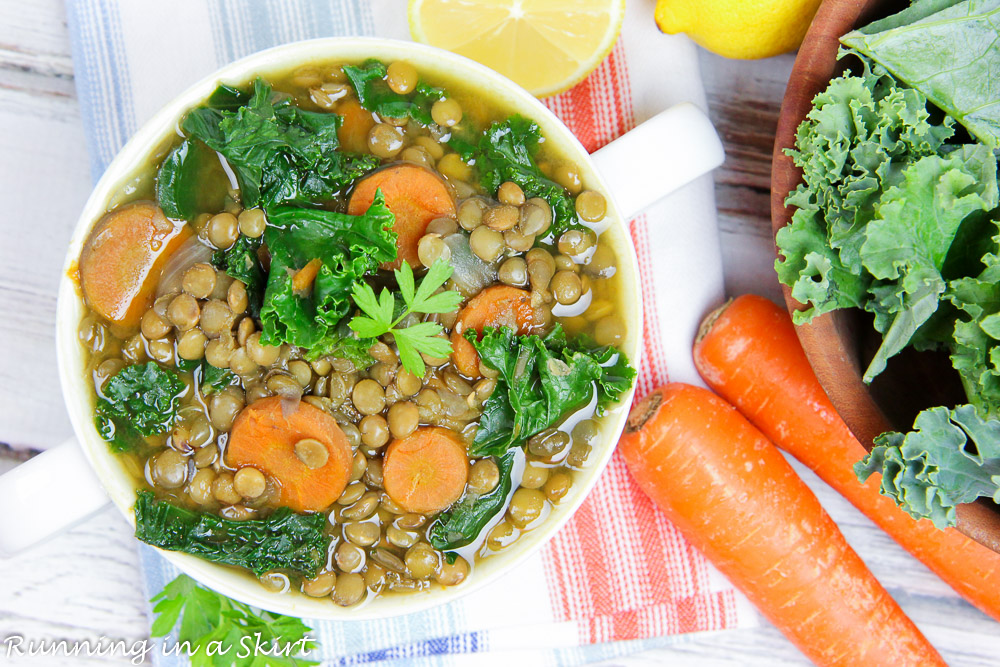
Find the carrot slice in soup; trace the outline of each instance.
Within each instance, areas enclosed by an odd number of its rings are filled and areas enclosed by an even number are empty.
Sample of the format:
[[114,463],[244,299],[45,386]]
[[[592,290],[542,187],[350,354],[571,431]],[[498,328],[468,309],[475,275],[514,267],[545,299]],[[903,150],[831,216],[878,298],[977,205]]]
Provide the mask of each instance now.
[[164,263],[171,253],[193,233],[187,225],[169,220],[158,206],[150,202],[139,202],[118,209],[104,216],[97,224],[84,245],[79,262],[79,277],[85,300],[91,309],[111,322],[131,328],[137,326],[142,315],[152,304]]
[[485,327],[498,327],[505,326],[514,330],[520,335],[534,333],[539,327],[535,317],[535,311],[531,304],[531,295],[527,290],[501,285],[497,285],[485,289],[469,301],[459,314],[451,336],[453,350],[452,361],[458,371],[469,378],[479,378],[479,356],[474,347],[463,335],[466,330],[471,328],[481,334]]
[[368,153],[367,139],[369,132],[375,124],[372,112],[365,110],[355,98],[341,102],[335,110],[343,117],[343,121],[338,131],[338,138],[343,151],[358,153]]
[[348,214],[361,215],[371,206],[377,190],[381,190],[385,198],[386,204],[395,216],[393,229],[396,233],[398,254],[395,262],[383,264],[382,269],[399,268],[404,260],[412,266],[418,266],[417,246],[429,223],[438,217],[454,217],[456,213],[455,202],[445,181],[427,168],[412,164],[396,164],[377,171],[359,181],[352,192],[348,205]]
[[394,440],[387,448],[383,462],[383,485],[391,499],[409,512],[420,513],[434,513],[445,509],[459,499],[466,485],[468,473],[468,460],[465,448],[454,433],[448,429],[436,427],[422,427],[403,439]]
[[[226,449],[227,463],[232,467],[254,466],[279,482],[281,489],[278,504],[289,507],[296,511],[319,511],[325,509],[338,499],[347,484],[351,469],[352,453],[346,437],[334,418],[322,410],[302,401],[294,410],[285,415],[280,397],[268,397],[256,401],[244,409],[235,420]],[[326,464],[311,469],[295,454],[295,444],[308,439],[316,440],[326,446],[328,454]]]

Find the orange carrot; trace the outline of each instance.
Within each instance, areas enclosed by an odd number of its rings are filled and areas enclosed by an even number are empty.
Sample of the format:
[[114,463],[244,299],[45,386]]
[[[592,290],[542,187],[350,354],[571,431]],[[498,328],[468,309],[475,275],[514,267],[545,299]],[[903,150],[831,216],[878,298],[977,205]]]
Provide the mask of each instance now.
[[834,409],[807,361],[787,312],[760,296],[746,295],[734,300],[705,319],[694,348],[695,365],[707,383],[733,405],[778,446],[802,462],[977,608],[1000,622],[1000,555],[951,528],[940,532],[927,520],[915,521],[896,506],[892,500],[878,492],[880,482],[875,475],[864,484],[858,482],[852,466],[867,453]]
[[686,538],[737,586],[780,631],[817,665],[884,665],[893,667],[943,665],[943,660],[853,551],[811,491],[772,444],[729,404],[706,390],[676,382],[660,388],[633,407],[619,446],[637,483],[679,528]]
[[398,256],[395,262],[383,264],[382,268],[389,269],[399,268],[404,260],[414,267],[418,262],[417,246],[429,223],[438,217],[455,217],[456,211],[454,199],[448,186],[443,179],[427,168],[413,164],[396,164],[381,169],[359,181],[352,192],[348,205],[348,214],[360,215],[370,207],[378,189],[383,193],[387,206],[395,216],[394,230],[397,235]]
[[468,461],[465,448],[451,430],[435,427],[421,427],[405,438],[394,440],[387,448],[383,461],[383,486],[391,499],[409,512],[420,513],[434,513],[445,509],[455,502],[463,493],[468,475]]
[[[322,410],[302,401],[287,414],[280,398],[275,396],[259,399],[242,410],[233,424],[226,449],[227,464],[234,468],[252,466],[269,475],[280,484],[280,495],[277,504],[289,507],[296,511],[320,511],[334,503],[346,487],[352,466],[352,452],[347,439],[334,418]],[[327,462],[319,467],[311,468],[295,454],[295,444],[307,439],[314,439],[326,446],[328,454]]]
[[537,328],[534,308],[531,304],[531,294],[526,290],[508,286],[498,285],[485,289],[471,299],[459,313],[451,337],[453,350],[452,357],[453,363],[460,373],[471,378],[479,377],[479,356],[474,347],[463,335],[466,330],[471,328],[481,334],[484,327],[494,327],[507,326],[521,335],[531,333]]
[[163,266],[170,254],[192,234],[188,225],[175,223],[167,219],[160,208],[151,202],[137,202],[105,215],[97,224],[84,245],[79,262],[79,278],[86,301],[92,310],[112,322],[130,328],[137,326],[141,317],[152,303]]
[[336,107],[336,112],[343,117],[343,121],[338,131],[338,137],[342,150],[355,153],[368,153],[367,137],[375,122],[372,112],[365,110],[356,99],[352,98],[343,101]]
[[314,258],[295,273],[292,278],[292,287],[294,291],[302,291],[310,288],[315,280],[322,265],[322,261],[318,258]]

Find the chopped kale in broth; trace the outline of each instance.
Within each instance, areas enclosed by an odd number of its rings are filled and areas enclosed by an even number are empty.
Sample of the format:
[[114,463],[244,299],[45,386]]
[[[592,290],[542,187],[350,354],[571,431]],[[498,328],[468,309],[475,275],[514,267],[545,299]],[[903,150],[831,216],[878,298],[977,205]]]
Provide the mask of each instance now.
[[419,70],[409,63],[368,60],[358,63],[314,63],[277,76],[225,83],[178,121],[182,136],[153,164],[155,188],[100,236],[88,240],[80,265],[100,254],[104,279],[80,282],[88,310],[79,328],[94,385],[96,428],[137,483],[136,536],[144,542],[250,572],[271,590],[279,579],[303,594],[349,607],[380,596],[462,584],[478,561],[509,548],[559,508],[596,448],[609,446],[601,432],[636,377],[622,348],[633,333],[626,329],[614,231],[607,231],[607,201],[542,134],[539,125],[468,85]]

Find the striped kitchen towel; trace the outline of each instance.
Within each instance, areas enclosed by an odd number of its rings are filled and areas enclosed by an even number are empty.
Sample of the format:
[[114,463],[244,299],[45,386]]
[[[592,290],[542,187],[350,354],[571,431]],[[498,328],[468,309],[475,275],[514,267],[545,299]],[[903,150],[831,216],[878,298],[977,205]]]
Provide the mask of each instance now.
[[[561,532],[535,557],[491,586],[441,608],[378,622],[316,622],[324,664],[357,664],[384,661],[437,664],[492,662],[530,664],[580,664],[684,640],[679,635],[755,625],[758,617],[745,601],[641,494],[616,455],[585,504]],[[333,35],[371,35],[407,39],[405,0],[175,0],[155,3],[126,0],[68,0],[76,82],[96,180],[128,137],[166,101],[217,67],[258,50],[294,40]],[[639,371],[639,396],[670,379],[699,383],[689,352],[700,317],[723,299],[723,284],[711,178],[704,177],[646,211],[630,224],[643,276],[645,354]],[[705,106],[695,49],[685,38],[661,35],[652,23],[650,3],[629,2],[623,35],[609,56],[589,78],[571,90],[545,101],[592,151],[660,111],[683,100]],[[178,573],[152,549],[142,547],[143,579],[151,596]]]

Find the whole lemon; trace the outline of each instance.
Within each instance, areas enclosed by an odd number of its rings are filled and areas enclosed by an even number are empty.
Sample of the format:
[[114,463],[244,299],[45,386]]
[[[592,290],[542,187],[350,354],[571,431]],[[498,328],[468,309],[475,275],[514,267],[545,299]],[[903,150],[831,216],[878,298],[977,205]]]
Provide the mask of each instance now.
[[791,51],[799,46],[822,0],[658,0],[655,10],[655,18],[659,29],[668,34],[685,33],[701,46],[724,57],[743,59],[756,59],[769,57]]

